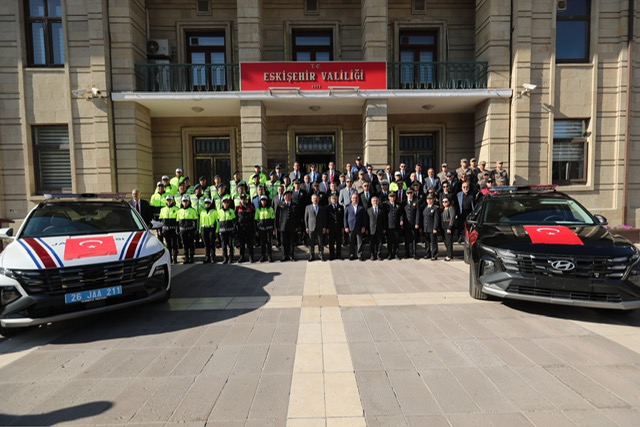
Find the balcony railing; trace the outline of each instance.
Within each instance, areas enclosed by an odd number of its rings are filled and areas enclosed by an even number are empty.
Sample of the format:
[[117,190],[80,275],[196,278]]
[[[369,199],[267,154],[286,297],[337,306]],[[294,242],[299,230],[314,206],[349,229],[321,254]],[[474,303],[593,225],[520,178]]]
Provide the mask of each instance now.
[[152,92],[203,92],[240,91],[239,64],[183,64],[161,63],[153,63],[151,64],[139,64],[135,65],[138,91]]
[[[240,91],[240,85],[239,64],[187,64],[152,63],[136,65],[137,90],[148,92],[201,92]],[[417,90],[440,89],[483,89],[487,87],[488,71],[488,62],[389,62],[387,66],[387,89],[410,89]]]
[[387,64],[387,82],[388,89],[411,89],[415,90],[426,89],[483,89],[487,87],[488,73],[488,62],[391,62]]

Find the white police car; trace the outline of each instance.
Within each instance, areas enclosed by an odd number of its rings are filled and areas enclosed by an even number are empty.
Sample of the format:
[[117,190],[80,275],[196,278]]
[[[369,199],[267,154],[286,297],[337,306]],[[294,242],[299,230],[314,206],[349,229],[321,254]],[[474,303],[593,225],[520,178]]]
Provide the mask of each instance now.
[[37,325],[99,313],[152,301],[166,301],[170,296],[171,263],[169,253],[148,228],[141,217],[121,195],[84,194],[80,195],[50,195],[30,212],[15,236],[11,228],[0,229],[0,238],[13,240],[0,255],[0,333],[5,335],[15,328]]

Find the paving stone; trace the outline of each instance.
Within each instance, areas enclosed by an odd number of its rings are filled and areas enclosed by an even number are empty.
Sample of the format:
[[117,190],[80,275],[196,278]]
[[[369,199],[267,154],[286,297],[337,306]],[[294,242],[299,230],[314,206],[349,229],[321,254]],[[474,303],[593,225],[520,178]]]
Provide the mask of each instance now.
[[413,370],[414,368],[413,364],[407,355],[402,346],[397,343],[387,342],[376,342],[376,347],[378,355],[382,361],[384,367],[386,371],[401,370]]
[[209,416],[209,421],[238,421],[247,419],[260,378],[260,374],[239,374],[230,376],[221,393]]
[[[569,418],[577,425],[581,427],[597,427],[614,425],[613,421],[600,411],[595,409],[581,410],[570,409],[563,412]],[[637,426],[637,419],[635,424]]]
[[444,363],[438,356],[431,346],[423,341],[408,341],[401,343],[402,347],[416,370],[418,371],[426,369],[441,369],[445,367]]
[[582,410],[588,410],[594,408],[589,402],[573,390],[568,387],[544,369],[544,368],[537,366],[532,367],[516,367],[512,368],[522,379],[539,393],[554,404],[556,408],[563,410],[571,410],[575,409]]
[[296,347],[294,344],[272,344],[269,349],[265,363],[262,371],[266,374],[285,373],[292,373]]
[[486,377],[482,371],[476,368],[456,368],[451,370],[458,382],[479,408],[484,412],[514,412],[518,409],[511,404],[496,386]]
[[140,372],[139,376],[155,376],[164,377],[169,375],[184,358],[190,349],[183,347],[172,347],[174,348],[169,348],[161,352],[152,362],[147,365],[147,367]]
[[366,421],[367,427],[406,427],[409,425],[404,417],[396,415],[397,416],[367,416]]
[[261,376],[251,408],[248,415],[248,419],[275,420],[286,420],[288,408],[292,374],[290,373],[282,373],[280,374],[265,374]]
[[384,367],[377,351],[375,344],[370,342],[350,342],[349,348],[353,365],[355,371],[384,371]]
[[440,407],[420,376],[417,371],[388,371],[388,376],[401,408],[403,415],[440,414]]
[[566,416],[562,411],[558,410],[552,411],[544,411],[524,412],[523,414],[533,425],[538,426],[576,427],[577,425]]
[[452,427],[463,427],[486,426],[491,425],[489,421],[484,414],[480,413],[452,413],[446,415],[448,421]]
[[509,367],[505,366],[497,367],[484,367],[480,368],[486,375],[489,379],[502,393],[510,402],[522,411],[541,411],[545,410],[550,411],[556,409],[553,403],[542,394],[535,390],[524,380]]
[[426,426],[433,427],[450,427],[449,423],[445,417],[441,415],[406,415],[405,418],[407,422],[410,427],[422,427]]
[[346,338],[349,343],[368,342],[373,343],[373,337],[366,322],[345,322],[344,325]]
[[244,345],[233,369],[233,374],[254,373],[261,373],[269,350],[269,345]]
[[147,401],[142,405],[131,420],[133,422],[162,421],[165,422],[169,420],[173,412],[193,383],[194,378],[190,377],[171,377],[162,379],[157,388]]
[[233,345],[224,346],[218,347],[208,361],[202,370],[201,375],[214,375],[229,376],[236,363],[238,357],[242,350],[243,346]]
[[362,371],[356,373],[356,377],[363,407],[365,416],[367,417],[367,423],[369,426],[369,416],[384,416],[395,415],[400,416],[402,411],[393,391],[393,389],[385,372],[375,371]]
[[209,416],[213,407],[217,401],[223,388],[227,381],[227,376],[221,376],[211,375],[205,376],[203,375],[196,378],[182,400],[175,409],[171,416],[170,421],[181,423],[186,422],[199,421],[203,423],[207,422]]
[[527,418],[520,413],[487,413],[483,416],[494,426],[524,427],[530,427],[535,426]]
[[448,370],[444,369],[436,370],[430,370],[420,371],[420,376],[434,397],[442,410],[446,414],[479,412],[478,406],[474,403],[472,398],[467,394],[461,385],[457,382],[456,377]]
[[564,366],[557,367],[548,367],[547,371],[553,375],[574,391],[582,396],[598,408],[614,408],[627,407],[628,403],[619,398],[607,390],[603,388],[586,376],[578,371],[574,367]]
[[188,353],[184,357],[176,366],[170,374],[174,376],[194,376],[200,374],[205,366],[216,350],[216,347],[206,346],[203,347],[197,346],[188,349]]

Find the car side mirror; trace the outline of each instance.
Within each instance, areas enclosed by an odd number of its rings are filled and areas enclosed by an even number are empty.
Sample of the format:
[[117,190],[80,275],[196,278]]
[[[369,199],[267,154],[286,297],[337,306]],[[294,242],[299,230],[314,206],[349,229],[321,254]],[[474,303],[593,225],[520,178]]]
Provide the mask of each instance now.
[[466,219],[466,222],[473,225],[477,224],[477,219],[475,214],[469,214]]
[[594,215],[598,222],[599,220],[600,225],[608,225],[608,221],[607,221],[606,217],[603,216],[599,214]]
[[0,228],[0,239],[14,239],[13,235],[14,233],[14,229],[12,228]]
[[157,230],[162,228],[163,224],[163,222],[162,221],[158,221],[152,220],[151,223],[151,229],[153,230]]

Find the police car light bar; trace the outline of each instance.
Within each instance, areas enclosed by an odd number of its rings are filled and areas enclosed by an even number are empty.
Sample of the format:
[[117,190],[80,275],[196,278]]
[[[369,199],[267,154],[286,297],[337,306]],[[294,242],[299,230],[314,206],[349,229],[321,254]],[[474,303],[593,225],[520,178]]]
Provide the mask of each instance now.
[[44,195],[45,199],[86,199],[90,198],[113,199],[123,199],[129,196],[127,193],[49,193]]
[[548,192],[555,191],[557,184],[551,184],[549,185],[537,185],[515,186],[501,186],[491,187],[490,190],[491,193],[496,193],[519,192]]

